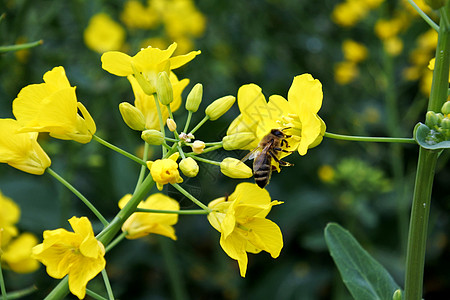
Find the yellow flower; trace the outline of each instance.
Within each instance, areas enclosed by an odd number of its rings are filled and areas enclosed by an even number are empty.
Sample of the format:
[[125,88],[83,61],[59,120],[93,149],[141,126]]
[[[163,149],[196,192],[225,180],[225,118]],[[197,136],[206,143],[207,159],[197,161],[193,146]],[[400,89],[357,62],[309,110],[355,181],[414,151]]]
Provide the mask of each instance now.
[[[135,107],[142,112],[145,120],[145,129],[155,129],[160,130],[159,117],[157,111],[155,99],[153,95],[148,95],[143,91],[141,87],[133,76],[128,76],[128,80],[130,81],[134,94],[135,98]],[[172,72],[171,72],[169,77],[172,85],[173,91],[173,100],[170,104],[170,107],[173,113],[179,108],[182,102],[181,95],[184,89],[189,83],[189,79],[183,79],[179,82],[176,75]],[[168,113],[167,107],[158,102],[164,122],[165,122],[169,116],[169,111]]]
[[349,27],[353,26],[367,15],[369,11],[369,7],[365,5],[362,1],[358,0],[351,0],[344,2],[340,3],[335,6],[332,13],[332,20],[337,24],[343,27]]
[[10,119],[0,119],[0,163],[6,163],[11,166],[25,172],[37,175],[42,175],[46,169],[50,166],[51,162],[50,159],[37,142],[38,132],[32,132],[18,133],[22,128],[16,120]]
[[[176,224],[178,220],[178,214],[172,214],[139,212],[137,213],[133,213],[125,222],[122,227],[122,231],[127,232],[126,238],[131,239],[136,239],[147,235],[153,233],[169,237],[174,240],[176,240],[175,230],[172,225]],[[167,210],[173,210],[171,211],[179,210],[179,203],[175,200],[161,193],[152,194],[152,195],[138,205],[138,208],[146,209]],[[127,193],[119,202],[119,207],[123,208],[133,195]]]
[[346,61],[336,63],[334,67],[334,78],[337,83],[341,85],[345,85],[351,82],[359,75],[359,71],[358,67],[355,63]]
[[160,17],[156,10],[152,6],[146,7],[139,1],[134,0],[130,0],[125,2],[123,13],[122,11],[121,18],[122,22],[129,28],[150,29],[156,27],[160,21]]
[[[289,128],[284,132],[293,136],[287,139],[289,146],[287,149],[293,151],[297,149],[300,155],[306,155],[307,149],[318,145],[322,140],[325,129],[325,124],[317,114],[322,104],[323,95],[321,83],[309,74],[303,74],[295,77],[288,93],[288,100],[278,95],[274,95],[270,97],[269,102],[266,101],[260,87],[254,84],[243,85],[238,92],[238,105],[241,113],[230,125],[226,135],[231,135],[245,132],[254,134],[255,137],[253,141],[242,148],[250,150],[256,148],[263,137],[269,133],[272,129],[279,128]],[[282,153],[281,158],[291,153]]]
[[[75,87],[71,87],[66,75],[63,67],[56,67],[47,72],[43,76],[45,83],[29,85],[21,90],[18,96],[13,102],[13,113],[18,121],[22,126],[19,132],[49,132],[52,137],[65,140],[73,140],[82,143],[88,143],[91,139],[96,130],[94,121],[84,106],[84,105],[77,101],[75,93]],[[79,109],[83,117],[78,114]]]
[[158,159],[155,161],[148,161],[147,166],[150,170],[151,175],[157,186],[158,190],[162,191],[163,185],[170,183],[172,184],[177,183],[181,183],[183,180],[179,174],[178,168],[178,164],[176,162],[179,156],[179,152],[173,154],[167,159]]
[[32,248],[38,244],[38,240],[33,234],[29,233],[24,233],[15,239],[4,248],[4,252],[1,258],[7,265],[11,270],[17,273],[29,273],[34,271],[39,268],[39,264],[37,260],[32,257]]
[[161,50],[157,48],[148,47],[138,52],[135,56],[131,57],[127,54],[116,51],[109,51],[103,54],[101,58],[102,64],[102,68],[114,75],[121,76],[127,76],[135,74],[135,71],[140,74],[149,82],[152,87],[156,87],[158,74],[164,71],[170,74],[170,70],[176,69],[184,65],[201,53],[201,51],[193,51],[187,54],[171,57],[177,47],[177,43],[173,43],[165,50]]
[[193,152],[197,154],[199,154],[203,153],[204,149],[206,146],[205,142],[204,142],[200,140],[196,140],[192,143],[191,147]]
[[36,246],[32,250],[34,258],[42,262],[46,267],[47,273],[54,278],[60,279],[67,275],[69,276],[69,288],[72,294],[76,295],[80,299],[85,297],[87,283],[103,270],[106,264],[104,257],[105,251],[103,244],[96,240],[90,221],[85,217],[78,218],[73,217],[68,221],[75,232],[70,232],[64,229],[48,230],[44,231],[43,235],[44,239],[43,243]]
[[180,0],[175,0],[167,3],[164,8],[163,13],[163,18],[166,32],[171,39],[175,39],[187,36],[197,37],[204,33],[206,25],[206,20],[204,16],[195,6],[194,1]]
[[19,221],[20,217],[20,209],[18,205],[10,198],[3,195],[0,191],[0,229],[2,232],[0,242],[0,247],[4,248],[3,246],[9,243],[10,240],[18,234],[18,230],[15,225]]
[[273,206],[283,203],[278,201],[272,201],[268,192],[264,189],[260,189],[256,184],[246,183],[240,183],[229,197],[223,197],[215,200],[209,203],[208,207],[213,210],[208,216],[208,220],[213,227],[221,233],[220,244],[227,255],[238,261],[241,276],[245,277],[248,261],[247,252],[254,253],[258,253],[263,250],[271,254],[272,258],[277,258],[279,255],[283,246],[282,234],[278,226],[273,222],[265,218]]
[[87,47],[99,53],[114,50],[119,50],[122,46],[124,42],[125,36],[125,30],[121,26],[121,25],[112,20],[111,17],[104,13],[98,13],[91,18],[87,27],[84,32],[84,40]]
[[384,50],[390,55],[393,56],[397,56],[402,52],[403,48],[403,41],[399,38],[396,36],[394,36],[383,41]]
[[368,54],[368,50],[367,49],[363,44],[348,39],[343,42],[342,47],[344,57],[347,61],[351,61],[357,63],[362,61],[366,59]]
[[404,27],[404,22],[402,19],[398,18],[394,18],[389,20],[383,19],[378,20],[375,25],[374,29],[375,33],[381,40],[385,40],[393,37],[399,34],[400,32]]
[[335,172],[333,168],[329,165],[323,165],[319,168],[318,173],[318,175],[320,179],[324,182],[332,182],[335,176]]

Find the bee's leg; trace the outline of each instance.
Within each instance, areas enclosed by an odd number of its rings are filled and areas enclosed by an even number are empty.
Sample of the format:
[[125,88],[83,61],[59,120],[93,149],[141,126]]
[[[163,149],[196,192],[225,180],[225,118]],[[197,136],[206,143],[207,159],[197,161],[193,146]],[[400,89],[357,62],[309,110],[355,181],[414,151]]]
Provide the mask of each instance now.
[[280,148],[273,148],[273,150],[277,151],[281,151],[287,153],[291,153],[295,151],[290,151]]
[[276,154],[271,151],[268,152],[274,160],[282,166],[293,166],[293,164],[281,160],[276,157]]

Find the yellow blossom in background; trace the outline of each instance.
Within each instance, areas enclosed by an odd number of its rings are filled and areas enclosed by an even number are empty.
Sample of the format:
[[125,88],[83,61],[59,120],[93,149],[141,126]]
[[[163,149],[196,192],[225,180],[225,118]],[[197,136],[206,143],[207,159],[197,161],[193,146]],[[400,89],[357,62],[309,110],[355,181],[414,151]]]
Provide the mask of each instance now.
[[119,76],[127,76],[135,74],[135,71],[142,75],[150,84],[151,86],[156,87],[158,75],[161,72],[165,71],[169,74],[171,70],[176,69],[184,65],[201,53],[200,51],[193,51],[187,54],[171,57],[177,47],[177,43],[173,43],[165,50],[150,47],[140,50],[135,56],[131,57],[127,54],[116,51],[109,51],[103,54],[101,58],[102,64],[102,68],[112,74]]
[[368,50],[366,46],[362,44],[352,40],[347,39],[343,42],[342,46],[342,50],[344,55],[345,60],[350,61],[356,63],[358,63],[366,59],[368,55]]
[[318,175],[320,179],[324,182],[329,182],[333,181],[335,174],[334,168],[329,165],[322,165],[318,170]]
[[[150,46],[154,48],[156,48],[163,49],[168,47],[169,46],[169,42],[163,38],[159,37],[154,37],[146,39],[142,41],[141,40],[140,47],[142,48],[146,48]],[[179,48],[178,42],[177,45],[177,49],[180,50]]]
[[3,248],[4,253],[1,257],[2,262],[5,262],[8,267],[13,271],[17,273],[29,273],[34,271],[39,268],[39,264],[37,260],[32,257],[32,248],[38,244],[38,240],[33,234],[29,233],[23,233],[8,244]]
[[169,38],[176,40],[182,37],[198,37],[204,32],[206,24],[206,19],[196,7],[193,1],[183,0],[175,0],[173,1],[166,1],[163,10],[163,17],[166,31]]
[[352,62],[344,61],[342,62],[336,63],[334,67],[334,79],[337,83],[341,85],[345,85],[353,81],[359,74],[359,70],[358,66],[354,63]]
[[383,45],[385,52],[392,56],[397,56],[402,53],[403,47],[403,41],[399,38],[396,36],[394,36],[383,41]]
[[[24,50],[19,50],[14,52],[14,54],[19,62],[24,63],[26,63],[27,62],[30,55],[30,50],[28,49],[22,49]],[[23,36],[19,37],[18,37],[15,43],[17,45],[23,44],[28,42],[27,38]]]
[[[177,239],[173,225],[177,223],[178,219],[178,214],[172,213],[168,214],[160,213],[155,213],[139,212],[137,213],[133,213],[125,222],[122,227],[122,231],[127,232],[126,238],[131,239],[136,239],[152,233],[166,236],[174,240]],[[146,209],[165,210],[176,211],[180,209],[179,204],[177,201],[161,193],[157,193],[150,196],[138,205],[138,208]],[[119,207],[123,208],[133,195],[127,193],[119,202]]]
[[0,242],[0,246],[3,250],[5,245],[9,243],[12,238],[18,235],[18,230],[15,225],[19,221],[20,217],[20,209],[18,205],[10,198],[4,195],[0,191],[0,229],[2,232]]
[[266,251],[274,258],[278,257],[283,246],[283,241],[282,234],[278,226],[273,222],[266,218],[272,207],[283,203],[278,201],[272,201],[268,192],[264,189],[260,189],[256,184],[246,183],[240,183],[236,188],[234,192],[228,197],[219,198],[209,203],[208,207],[213,210],[208,216],[208,220],[213,227],[221,233],[220,244],[225,253],[233,259],[238,261],[241,276],[245,277],[248,261],[247,252],[256,254],[262,251]]
[[122,47],[125,39],[125,30],[116,22],[108,15],[104,13],[100,13],[95,15],[91,18],[87,27],[84,32],[84,41],[87,47],[99,53],[102,53],[107,51],[118,50]]
[[[157,112],[155,99],[153,95],[148,95],[144,92],[139,84],[136,79],[132,76],[127,76],[128,79],[132,87],[135,98],[135,107],[142,112],[145,120],[145,129],[156,129],[160,130],[159,117]],[[172,85],[173,93],[173,100],[170,104],[170,107],[173,113],[179,108],[182,102],[181,95],[184,89],[189,83],[189,79],[183,79],[179,81],[176,75],[172,71],[169,77]],[[167,107],[158,102],[162,114],[162,118],[165,123],[169,115],[169,111],[168,113]]]
[[163,185],[170,183],[172,184],[176,183],[180,183],[184,181],[179,174],[177,160],[179,156],[178,151],[166,159],[158,159],[155,161],[147,161],[147,166],[149,169],[153,179],[157,186],[158,190],[162,191]]
[[[18,96],[13,102],[13,114],[22,127],[18,132],[48,132],[52,137],[65,140],[73,140],[82,143],[88,143],[91,139],[96,130],[94,121],[87,110],[81,102],[77,102],[75,91],[75,87],[71,87],[66,75],[63,67],[55,67],[50,71],[46,72],[43,77],[45,83],[28,85],[21,90]],[[82,116],[78,115],[78,110],[81,112]]]
[[37,142],[38,134],[37,132],[27,132],[21,133],[19,132],[22,128],[20,124],[14,119],[0,119],[0,163],[6,163],[15,168],[28,173],[36,175],[42,175],[46,169],[50,166],[51,162],[50,158],[48,156]]
[[78,218],[73,217],[68,221],[75,232],[70,232],[64,229],[48,230],[44,231],[43,235],[44,239],[42,243],[34,247],[32,251],[34,258],[42,262],[46,267],[47,272],[52,278],[61,279],[68,274],[69,291],[80,299],[85,297],[87,283],[105,268],[106,262],[104,258],[105,253],[105,249],[102,243],[95,238],[90,221],[85,217]]
[[432,82],[433,76],[433,72],[429,70],[425,70],[422,74],[422,78],[421,76],[419,87],[421,92],[425,95],[429,95],[431,91]]
[[332,20],[337,24],[343,27],[351,27],[353,26],[366,16],[369,11],[369,6],[364,5],[363,1],[355,0],[347,0],[336,5],[333,10],[332,15]]
[[[307,149],[318,145],[322,140],[325,129],[325,124],[317,114],[322,104],[323,97],[322,86],[319,80],[315,79],[309,74],[303,74],[295,77],[288,92],[288,100],[278,95],[273,95],[269,98],[269,102],[266,101],[260,87],[254,84],[243,85],[238,91],[238,105],[241,113],[230,125],[227,131],[227,135],[231,135],[239,133],[250,133],[256,136],[254,140],[241,149],[251,150],[257,147],[262,138],[268,134],[272,129],[279,128],[286,128],[285,133],[293,136],[286,139],[289,145],[288,150],[293,151],[297,150],[300,155],[306,155]],[[284,157],[290,154],[282,152],[280,158]],[[274,159],[272,162],[276,167],[277,164]]]
[[402,19],[396,18],[394,18],[389,20],[383,19],[378,20],[375,25],[374,29],[376,36],[382,40],[385,40],[393,37],[398,35],[404,27],[404,23]]
[[[161,16],[159,14],[153,6],[144,6],[140,1],[134,0],[130,0],[125,2],[124,8],[122,13],[120,17],[122,22],[129,28],[134,29],[138,28],[143,29],[148,29],[155,28],[159,24]],[[151,1],[148,2],[151,3]]]

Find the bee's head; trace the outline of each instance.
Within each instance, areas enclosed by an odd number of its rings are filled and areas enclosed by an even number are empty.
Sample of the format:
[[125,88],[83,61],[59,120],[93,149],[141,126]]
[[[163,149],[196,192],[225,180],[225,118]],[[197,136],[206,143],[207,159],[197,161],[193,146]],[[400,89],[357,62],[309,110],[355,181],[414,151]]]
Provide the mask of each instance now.
[[271,134],[272,134],[280,138],[284,138],[285,136],[285,134],[281,131],[283,130],[277,129],[273,129],[271,130]]

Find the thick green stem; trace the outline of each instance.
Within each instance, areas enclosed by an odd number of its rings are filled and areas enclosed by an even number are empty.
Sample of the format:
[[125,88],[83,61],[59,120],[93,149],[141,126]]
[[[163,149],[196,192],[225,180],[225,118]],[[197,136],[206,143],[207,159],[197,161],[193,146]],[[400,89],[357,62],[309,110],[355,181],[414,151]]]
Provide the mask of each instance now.
[[[5,284],[2,270],[1,266],[1,262],[0,265],[0,290],[2,294],[2,298],[3,300],[7,300],[7,297]],[[0,248],[0,259],[1,257],[1,252],[2,250]],[[1,234],[0,237],[1,239]],[[0,230],[2,230],[1,228]]]
[[326,132],[325,131],[324,137],[336,139],[341,140],[351,141],[368,142],[377,142],[398,143],[407,143],[416,144],[416,141],[412,138],[402,138],[380,137],[373,137],[357,136],[353,136],[337,134]]
[[[428,222],[431,200],[431,193],[436,164],[439,153],[438,151],[432,151],[421,148],[419,154],[412,208],[410,220],[410,225],[408,239],[405,281],[405,300],[418,300],[422,299],[422,293],[424,266],[427,235]],[[432,85],[428,107],[429,111],[439,112],[443,103],[445,102],[447,98],[449,71],[450,60],[449,56],[450,46],[450,29],[448,25],[448,18],[450,15],[450,1],[447,1],[445,6],[441,10],[441,18],[436,55],[435,69],[434,69]]]
[[429,215],[431,200],[431,194],[434,175],[438,152],[427,150],[422,147],[419,151],[418,167],[417,170],[412,208],[411,212],[407,251],[405,285],[405,299],[410,300],[418,300],[422,299],[422,291],[427,232]]

